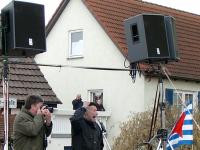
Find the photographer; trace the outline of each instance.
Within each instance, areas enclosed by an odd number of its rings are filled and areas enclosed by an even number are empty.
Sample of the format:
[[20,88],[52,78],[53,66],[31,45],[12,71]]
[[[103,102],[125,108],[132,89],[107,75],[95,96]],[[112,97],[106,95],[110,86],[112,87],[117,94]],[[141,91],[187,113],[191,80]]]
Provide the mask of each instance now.
[[84,102],[84,103],[83,107],[76,110],[74,116],[73,116],[70,118],[72,130],[72,150],[103,150],[104,145],[103,142],[103,138],[101,129],[97,123],[96,124],[97,111],[96,104],[92,102]]
[[44,106],[43,105],[43,99],[39,96],[35,95],[31,95],[25,100],[25,105],[17,115],[15,118],[13,127],[14,137],[14,149],[17,150],[45,150],[47,146],[47,142],[46,139],[50,134],[52,130],[51,114],[48,109]]

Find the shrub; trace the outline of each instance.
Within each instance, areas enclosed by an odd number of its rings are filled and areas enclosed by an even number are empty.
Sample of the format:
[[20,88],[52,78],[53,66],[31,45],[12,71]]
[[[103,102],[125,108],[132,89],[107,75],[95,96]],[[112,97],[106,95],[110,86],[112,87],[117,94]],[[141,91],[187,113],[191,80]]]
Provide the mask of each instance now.
[[[120,135],[116,138],[112,149],[115,150],[147,150],[148,145],[144,143],[148,141],[149,141],[149,133],[151,124],[152,112],[153,111],[147,111],[143,112],[137,113],[132,114],[128,121],[122,123],[120,127],[121,131]],[[176,106],[174,107],[167,107],[165,113],[166,111],[166,127],[170,132],[173,127],[176,121],[179,117],[181,113],[181,108]],[[194,122],[193,125],[194,128],[193,133],[194,139],[193,150],[200,150],[200,129],[199,131],[197,127]],[[153,134],[156,135],[157,131],[160,127],[160,114],[158,111],[158,118],[157,116],[156,126],[154,131]],[[199,111],[200,110],[196,109],[193,116],[195,120],[199,123],[200,122],[200,118]],[[155,140],[152,140],[151,146],[152,144],[153,149],[157,149],[158,141],[155,137]],[[178,150],[192,150],[191,146],[183,146]]]

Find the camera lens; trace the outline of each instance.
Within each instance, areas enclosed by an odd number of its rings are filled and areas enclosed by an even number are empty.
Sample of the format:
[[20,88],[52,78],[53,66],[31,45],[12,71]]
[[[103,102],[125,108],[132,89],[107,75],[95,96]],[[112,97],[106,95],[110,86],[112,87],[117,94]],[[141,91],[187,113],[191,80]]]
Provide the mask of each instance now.
[[[41,106],[41,109],[43,107],[45,108],[43,109],[48,109],[50,113],[53,113],[53,107],[49,107],[49,106],[44,104],[44,105]],[[45,106],[46,107],[44,107],[44,106]]]
[[47,108],[51,114],[52,112],[53,114],[53,107],[49,107]]

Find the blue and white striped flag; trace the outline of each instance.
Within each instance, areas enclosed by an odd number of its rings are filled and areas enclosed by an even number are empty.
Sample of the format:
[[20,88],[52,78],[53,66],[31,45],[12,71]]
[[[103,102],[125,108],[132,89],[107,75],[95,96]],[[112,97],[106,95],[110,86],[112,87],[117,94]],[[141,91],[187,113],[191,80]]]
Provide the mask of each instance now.
[[182,145],[192,145],[193,143],[193,128],[192,111],[192,104],[189,104],[184,110],[181,115],[179,119],[172,130],[168,138],[167,149],[168,150],[172,150],[177,148],[181,146]]

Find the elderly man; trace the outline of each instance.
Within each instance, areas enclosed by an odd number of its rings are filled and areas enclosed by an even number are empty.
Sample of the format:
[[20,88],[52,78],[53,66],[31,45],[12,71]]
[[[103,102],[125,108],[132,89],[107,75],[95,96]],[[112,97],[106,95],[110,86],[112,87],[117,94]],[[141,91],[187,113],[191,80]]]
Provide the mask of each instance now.
[[83,107],[76,110],[74,116],[73,116],[70,118],[72,130],[72,150],[103,150],[104,145],[103,142],[102,130],[96,122],[97,112],[96,104],[92,102],[89,103],[85,101]]
[[73,109],[73,110],[77,110],[77,109],[82,107],[83,106],[83,102],[81,98],[81,94],[77,94],[76,98],[72,101]]

